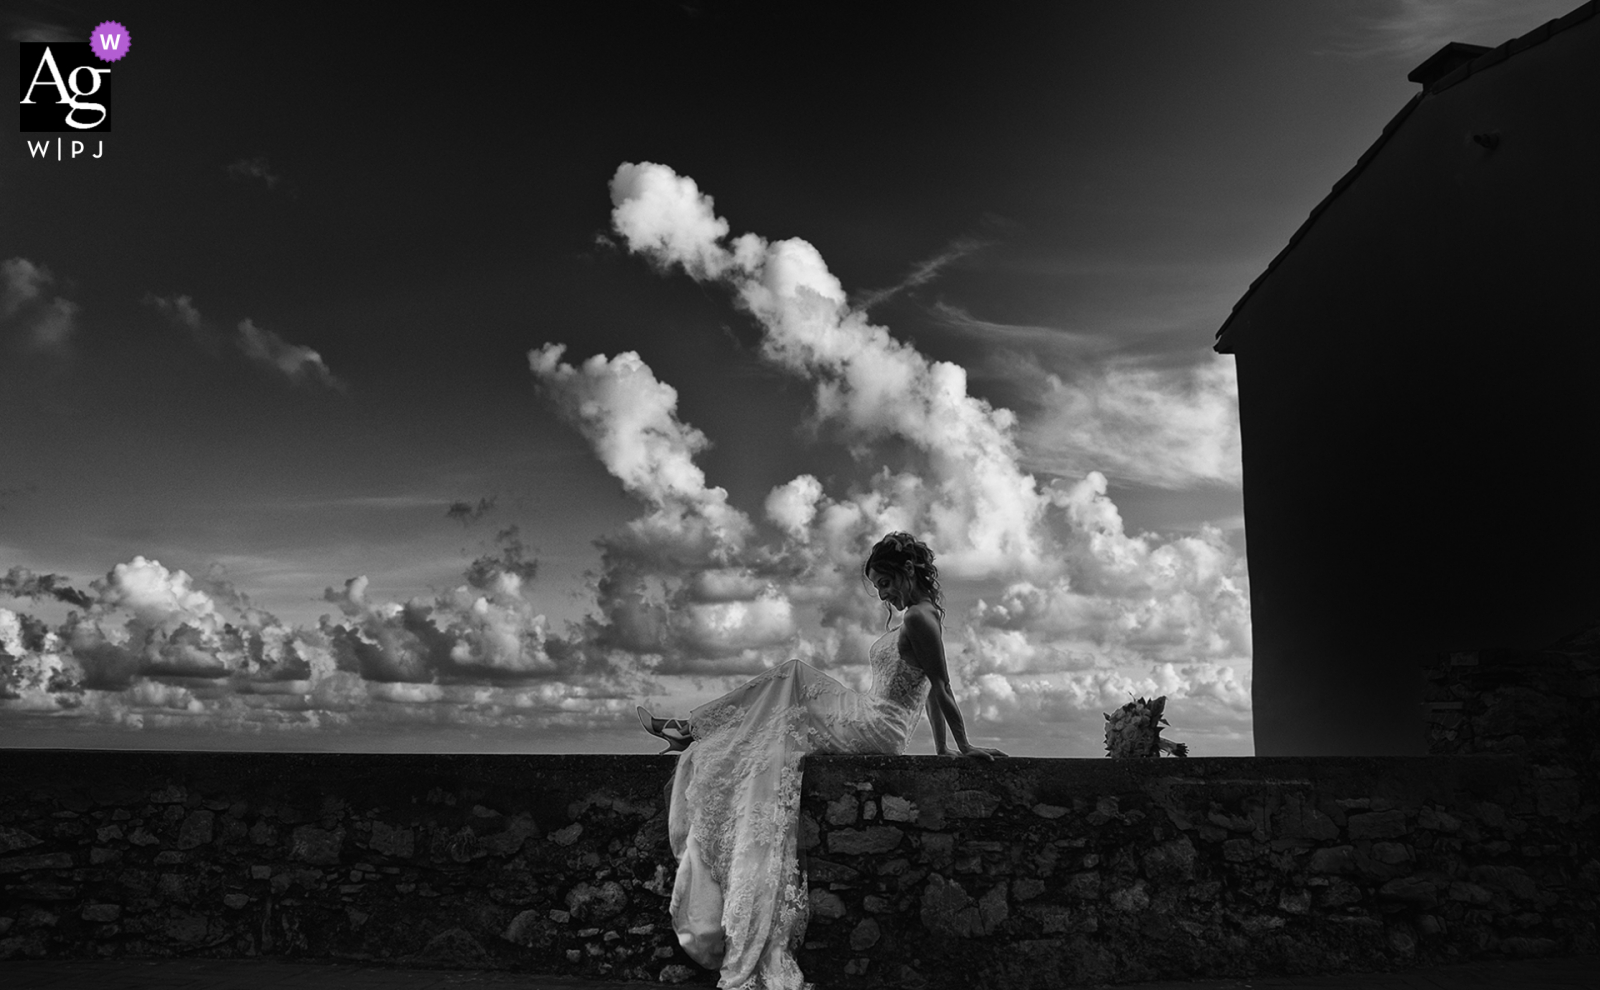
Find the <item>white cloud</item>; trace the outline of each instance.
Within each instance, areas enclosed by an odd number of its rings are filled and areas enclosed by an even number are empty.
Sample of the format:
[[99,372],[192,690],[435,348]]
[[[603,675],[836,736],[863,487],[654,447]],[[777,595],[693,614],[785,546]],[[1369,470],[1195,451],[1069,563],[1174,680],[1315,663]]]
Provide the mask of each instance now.
[[1078,477],[1097,470],[1123,481],[1167,488],[1185,488],[1201,482],[1242,486],[1242,465],[1236,368],[1232,356],[1211,354],[1202,364],[1192,368],[1162,369],[1113,366],[1087,372],[1070,382],[1053,373],[1043,374],[1035,400],[1040,408],[1022,428],[1022,444],[1027,465],[1053,474]]
[[272,168],[264,156],[255,156],[250,158],[242,158],[231,163],[225,169],[230,178],[237,180],[251,180],[263,182],[269,190],[274,189],[282,179]]
[[740,547],[752,529],[748,517],[729,504],[726,490],[707,485],[704,473],[692,458],[710,445],[704,433],[677,418],[677,391],[657,378],[635,352],[625,352],[611,359],[595,354],[578,368],[561,361],[565,345],[548,344],[529,353],[530,366],[540,387],[560,412],[591,444],[607,470],[621,481],[625,489],[651,506],[651,513],[630,525],[635,535],[647,541],[667,541],[688,550],[721,558]]
[[919,287],[933,280],[940,272],[963,258],[989,246],[989,242],[963,236],[954,240],[934,256],[915,265],[905,278],[890,287],[860,293],[854,308],[864,312],[907,290]]
[[20,332],[24,346],[29,350],[64,353],[76,331],[76,318],[80,308],[77,304],[60,296],[48,298],[47,288],[56,283],[56,277],[46,268],[19,256],[0,263],[0,324],[9,324]]
[[100,587],[99,601],[103,606],[130,610],[137,621],[148,627],[170,632],[185,624],[214,631],[221,623],[214,603],[208,595],[194,587],[190,575],[183,571],[170,571],[158,562],[137,555],[131,562],[116,565]]
[[0,319],[10,319],[22,309],[40,298],[44,288],[54,280],[48,270],[20,257],[0,262]]
[[[966,371],[952,362],[931,361],[849,306],[844,290],[813,246],[799,238],[773,242],[748,233],[722,244],[729,228],[692,181],[659,164],[621,165],[612,181],[613,225],[631,248],[666,266],[677,264],[698,280],[722,280],[763,327],[762,355],[770,362],[813,383],[818,419],[838,426],[858,445],[899,439],[922,453],[925,477],[889,479],[857,497],[853,515],[861,521],[898,517],[936,542],[951,573],[977,577],[1018,568],[1044,570],[1050,567],[1039,526],[1048,503],[1033,479],[1019,468],[1014,415],[967,393]],[[892,506],[884,500],[908,495],[913,502]]]
[[[332,373],[319,352],[309,347],[290,343],[276,332],[259,327],[247,317],[238,324],[233,343],[249,361],[282,377],[292,385],[315,385],[342,391],[347,388],[346,383]],[[194,342],[214,357],[219,357],[224,337],[207,324],[191,297],[187,295],[164,297],[149,292],[142,301],[154,307],[172,324],[187,333]]]
[[198,310],[190,296],[184,295],[165,297],[147,294],[144,300],[146,304],[155,306],[172,324],[183,330],[198,344],[215,354],[218,348],[217,336],[206,327]]
[[237,346],[246,356],[256,363],[281,373],[293,384],[309,383],[342,390],[345,384],[330,371],[317,351],[302,345],[290,344],[275,332],[257,327],[248,318],[238,324]]
[[810,528],[817,514],[819,501],[823,495],[822,484],[814,477],[808,474],[799,476],[773,489],[766,498],[765,509],[768,518],[777,525],[792,539],[802,542],[809,540]]

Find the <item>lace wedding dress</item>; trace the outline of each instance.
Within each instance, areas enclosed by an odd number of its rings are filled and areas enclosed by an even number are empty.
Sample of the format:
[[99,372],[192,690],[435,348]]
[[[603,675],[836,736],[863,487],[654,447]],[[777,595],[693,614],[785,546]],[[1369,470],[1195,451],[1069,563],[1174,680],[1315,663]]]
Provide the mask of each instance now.
[[674,779],[669,816],[669,841],[679,864],[669,910],[681,945],[701,966],[720,969],[722,990],[799,990],[806,985],[793,953],[803,940],[809,916],[808,884],[797,866],[798,815],[803,758],[809,753],[901,753],[921,714],[929,684],[922,672],[899,653],[899,627],[879,638],[868,651],[873,685],[867,694],[858,693],[800,660],[789,660],[726,695],[694,710],[688,719],[695,740],[680,757]]

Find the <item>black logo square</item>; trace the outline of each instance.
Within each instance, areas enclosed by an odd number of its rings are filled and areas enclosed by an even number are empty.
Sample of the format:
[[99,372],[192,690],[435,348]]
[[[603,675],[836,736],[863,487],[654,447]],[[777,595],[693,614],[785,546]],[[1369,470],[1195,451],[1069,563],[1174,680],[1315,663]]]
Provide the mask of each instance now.
[[111,131],[111,66],[93,55],[90,41],[80,43],[21,42],[21,94],[19,104],[21,132],[105,133]]

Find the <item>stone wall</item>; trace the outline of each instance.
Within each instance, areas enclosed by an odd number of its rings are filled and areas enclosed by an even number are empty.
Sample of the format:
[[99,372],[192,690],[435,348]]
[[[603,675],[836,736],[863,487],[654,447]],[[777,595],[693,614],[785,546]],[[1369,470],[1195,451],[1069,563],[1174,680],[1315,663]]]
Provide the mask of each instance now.
[[[814,914],[800,964],[822,986],[1027,987],[1146,979],[1401,968],[1487,956],[1596,953],[1598,783],[1515,755],[1378,759],[1009,760],[993,766],[931,757],[814,757],[806,768],[802,830]],[[668,982],[716,982],[681,954],[665,921],[673,867],[665,841],[664,798],[672,757],[307,755],[7,751],[0,755],[0,956],[284,956],[560,972]]]
[[1424,700],[1427,722],[1428,753],[1440,755],[1519,753],[1544,763],[1557,763],[1579,772],[1600,767],[1600,624],[1566,637],[1543,650],[1483,650],[1439,655],[1427,668]]

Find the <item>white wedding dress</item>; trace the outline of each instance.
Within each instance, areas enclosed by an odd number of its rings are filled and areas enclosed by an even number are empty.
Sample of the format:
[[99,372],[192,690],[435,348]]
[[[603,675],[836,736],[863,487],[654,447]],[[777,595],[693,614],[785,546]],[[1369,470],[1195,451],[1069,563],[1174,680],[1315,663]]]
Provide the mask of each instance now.
[[921,714],[929,684],[923,672],[900,654],[898,627],[878,639],[868,651],[873,686],[867,694],[858,693],[800,660],[789,660],[717,700],[695,709],[688,718],[695,740],[680,757],[674,778],[669,818],[669,841],[679,863],[669,909],[680,944],[701,966],[720,969],[722,990],[799,990],[806,985],[793,953],[803,941],[809,915],[807,881],[797,867],[798,818],[803,760],[807,754],[901,753]]

